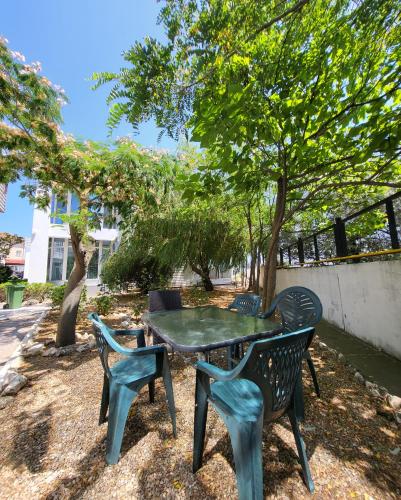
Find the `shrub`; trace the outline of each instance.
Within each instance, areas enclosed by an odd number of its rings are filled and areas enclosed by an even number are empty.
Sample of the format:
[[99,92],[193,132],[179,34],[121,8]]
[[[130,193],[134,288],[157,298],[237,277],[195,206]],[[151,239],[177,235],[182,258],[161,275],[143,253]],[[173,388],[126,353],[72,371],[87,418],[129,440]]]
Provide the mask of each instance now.
[[114,297],[110,295],[100,295],[96,297],[95,297],[93,301],[94,301],[96,308],[97,313],[101,315],[108,315],[116,301]]
[[156,257],[150,256],[139,257],[132,254],[129,250],[121,245],[117,252],[110,257],[103,267],[102,274],[102,281],[112,290],[117,290],[126,288],[129,284],[135,284],[144,294],[151,290],[166,287],[172,276],[173,272],[171,267],[160,262]]
[[26,287],[24,296],[25,300],[34,299],[42,302],[47,299],[51,297],[52,289],[56,286],[52,283],[29,283]]
[[9,281],[12,275],[12,271],[8,266],[0,265],[0,284]]
[[65,285],[54,286],[50,291],[50,298],[54,307],[60,307],[63,301],[66,285],[64,284]]

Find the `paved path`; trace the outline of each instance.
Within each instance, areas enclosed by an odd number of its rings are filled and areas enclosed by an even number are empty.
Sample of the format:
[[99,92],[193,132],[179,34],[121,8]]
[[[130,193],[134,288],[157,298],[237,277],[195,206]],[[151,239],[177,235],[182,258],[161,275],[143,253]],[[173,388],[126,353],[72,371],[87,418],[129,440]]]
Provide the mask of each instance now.
[[43,312],[49,309],[49,306],[39,305],[38,306],[24,307],[12,310],[0,310],[0,367],[4,365],[8,359],[18,347],[19,343],[30,331]]
[[321,321],[316,327],[316,331],[320,339],[330,347],[335,349],[344,355],[347,361],[363,374],[366,379],[373,381],[386,388],[390,393],[401,397],[401,361],[375,348],[369,344],[325,321]]

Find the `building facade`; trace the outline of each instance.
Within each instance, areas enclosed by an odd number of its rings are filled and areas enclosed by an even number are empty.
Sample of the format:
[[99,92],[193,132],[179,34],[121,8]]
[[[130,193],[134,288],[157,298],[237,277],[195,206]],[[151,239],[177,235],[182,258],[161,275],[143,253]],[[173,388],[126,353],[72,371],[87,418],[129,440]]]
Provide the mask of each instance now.
[[[66,200],[59,200],[53,195],[50,209],[44,210],[35,207],[33,212],[32,237],[26,248],[24,277],[30,282],[44,282],[48,281],[60,284],[68,280],[69,275],[72,269],[74,260],[70,237],[68,224],[64,223],[56,214],[69,214],[78,208],[77,200],[73,195],[69,194]],[[88,287],[96,287],[100,282],[100,276],[102,264],[110,253],[114,251],[118,244],[119,238],[119,232],[115,225],[103,223],[101,229],[91,232],[90,236],[95,240],[95,250],[89,264],[86,282]]]
[[12,246],[7,257],[5,259],[3,263],[11,269],[12,269],[13,273],[17,274],[22,276],[24,272],[25,256],[25,247],[27,240],[29,245],[29,239],[27,239],[23,242],[19,243]]

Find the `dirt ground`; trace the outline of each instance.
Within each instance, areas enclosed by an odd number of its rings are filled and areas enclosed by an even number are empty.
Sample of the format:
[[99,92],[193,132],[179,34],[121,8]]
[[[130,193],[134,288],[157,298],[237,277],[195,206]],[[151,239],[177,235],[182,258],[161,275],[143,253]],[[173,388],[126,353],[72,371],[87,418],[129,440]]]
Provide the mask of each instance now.
[[[29,383],[0,414],[1,447],[0,458],[0,498],[25,499],[93,498],[184,499],[232,499],[237,497],[234,467],[229,437],[222,422],[212,409],[209,413],[203,467],[194,475],[191,470],[192,452],[195,372],[189,359],[176,354],[170,358],[177,411],[178,439],[173,438],[162,382],[156,381],[156,403],[149,404],[147,391],[143,390],[131,409],[124,436],[121,459],[117,465],[107,466],[104,457],[107,424],[97,426],[103,373],[96,349],[89,351],[56,358],[38,356],[25,359],[22,371],[29,379]],[[315,498],[401,498],[401,452],[397,454],[396,448],[401,448],[400,429],[382,415],[380,403],[354,380],[352,372],[342,364],[327,350],[320,349],[314,340],[312,355],[317,369],[322,394],[320,400],[315,396],[309,373],[304,373],[306,419],[302,427],[316,489]],[[310,496],[304,484],[288,419],[284,417],[276,423],[265,428],[263,448],[264,472],[264,492],[266,498],[304,498]],[[224,307],[232,300],[235,292],[221,290],[207,294],[201,290],[184,292],[184,303],[188,305],[211,303]],[[119,327],[123,312],[138,318],[146,305],[146,300],[137,296],[124,296],[106,321]],[[41,326],[38,340],[54,340],[57,312],[52,312]],[[78,325],[78,332],[92,332],[84,314]]]

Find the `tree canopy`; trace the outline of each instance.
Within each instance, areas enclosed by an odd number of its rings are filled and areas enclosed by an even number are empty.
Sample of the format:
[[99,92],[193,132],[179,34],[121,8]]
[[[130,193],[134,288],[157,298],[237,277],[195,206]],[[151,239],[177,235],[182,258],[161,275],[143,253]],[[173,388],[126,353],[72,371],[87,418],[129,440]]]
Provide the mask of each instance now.
[[207,167],[224,175],[237,190],[250,193],[263,182],[274,191],[275,207],[268,250],[264,289],[264,305],[268,304],[274,292],[276,258],[281,227],[299,211],[316,204],[329,194],[339,189],[357,190],[362,185],[400,187],[400,140],[401,80],[400,76],[401,34],[398,2],[394,0],[374,0],[330,2],[323,0],[274,2],[240,0],[236,2],[209,0],[195,2],[191,0],[166,0],[159,19],[165,28],[168,41],[161,42],[148,38],[133,45],[124,55],[129,66],[117,74],[107,73],[95,75],[98,84],[114,82],[108,99],[112,104],[109,123],[113,127],[123,116],[135,126],[152,115],[160,127],[173,137],[184,131],[192,134],[192,139],[213,152],[216,163]]

